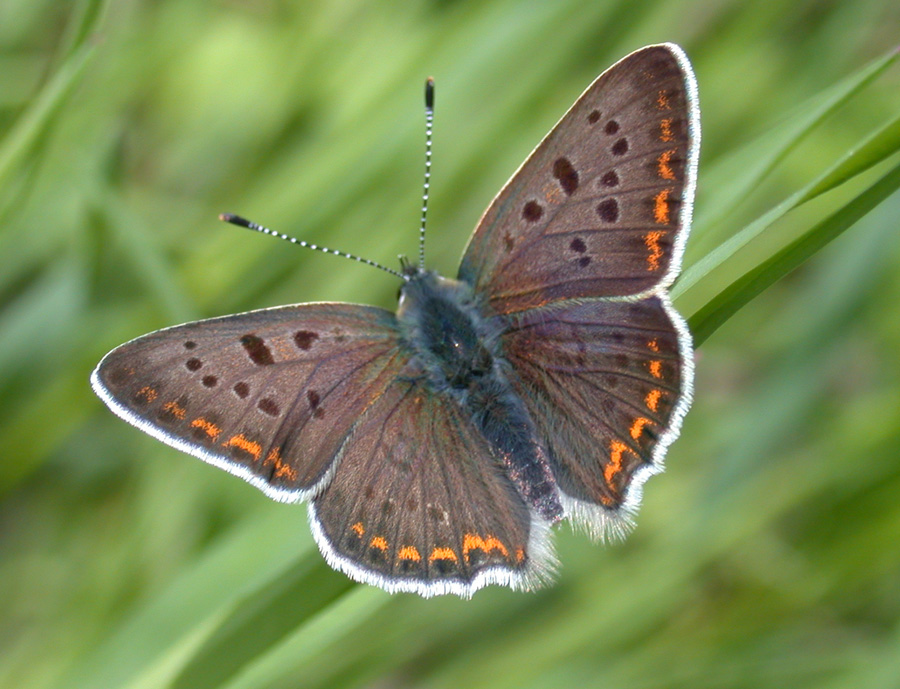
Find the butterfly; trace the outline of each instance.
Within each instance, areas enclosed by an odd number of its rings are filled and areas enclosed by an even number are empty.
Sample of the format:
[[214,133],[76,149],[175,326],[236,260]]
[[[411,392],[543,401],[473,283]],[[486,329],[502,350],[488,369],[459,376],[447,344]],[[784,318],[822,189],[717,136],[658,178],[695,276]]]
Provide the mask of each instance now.
[[118,416],[164,442],[244,479],[277,501],[307,503],[311,531],[328,564],[355,579],[395,592],[469,595],[489,583],[529,591],[549,581],[556,567],[550,526],[566,518],[598,538],[625,534],[640,501],[642,482],[662,469],[665,450],[677,436],[692,395],[692,338],[666,291],[678,274],[691,219],[700,135],[696,83],[688,58],[677,45],[660,43],[632,52],[598,77],[524,162],[483,214],[465,251],[455,280],[404,262],[398,310],[343,303],[305,303],[204,320],[159,330],[121,345],[105,356],[92,374],[93,389]]

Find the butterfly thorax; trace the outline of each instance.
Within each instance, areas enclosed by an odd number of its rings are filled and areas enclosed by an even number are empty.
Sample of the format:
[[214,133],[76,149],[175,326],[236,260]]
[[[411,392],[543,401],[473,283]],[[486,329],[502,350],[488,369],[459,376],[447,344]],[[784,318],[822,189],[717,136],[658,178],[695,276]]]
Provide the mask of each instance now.
[[402,287],[398,318],[403,327],[405,339],[416,353],[420,363],[426,370],[433,384],[440,388],[448,387],[457,391],[468,390],[493,375],[496,355],[496,335],[476,304],[471,289],[466,283],[444,278],[434,273],[421,271],[417,273]]
[[405,344],[414,352],[414,358],[428,377],[429,383],[437,392],[453,397],[468,414],[490,445],[500,463],[525,500],[547,520],[556,521],[562,517],[562,508],[543,445],[537,437],[534,424],[524,406],[507,381],[500,339],[502,329],[497,318],[488,315],[467,283],[442,277],[432,272],[416,271],[403,286],[397,315]]

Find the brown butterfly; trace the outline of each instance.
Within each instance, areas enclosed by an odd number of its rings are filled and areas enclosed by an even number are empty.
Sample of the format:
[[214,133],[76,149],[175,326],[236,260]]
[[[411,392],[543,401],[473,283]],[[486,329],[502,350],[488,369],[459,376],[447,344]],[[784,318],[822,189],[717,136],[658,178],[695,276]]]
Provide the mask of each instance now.
[[[587,89],[494,199],[473,233],[455,280],[404,263],[397,314],[376,307],[339,303],[311,303],[267,309],[176,326],[140,337],[111,351],[92,374],[93,388],[116,414],[164,442],[242,477],[278,501],[308,501],[312,532],[328,563],[357,580],[394,591],[468,596],[490,582],[530,590],[547,579],[555,564],[549,526],[569,518],[597,537],[624,534],[639,503],[642,482],[661,469],[664,452],[677,435],[692,394],[692,342],[684,321],[672,306],[667,289],[678,274],[690,223],[700,134],[695,78],[681,48],[665,43],[638,49],[607,70]],[[235,215],[229,221],[265,230]]]

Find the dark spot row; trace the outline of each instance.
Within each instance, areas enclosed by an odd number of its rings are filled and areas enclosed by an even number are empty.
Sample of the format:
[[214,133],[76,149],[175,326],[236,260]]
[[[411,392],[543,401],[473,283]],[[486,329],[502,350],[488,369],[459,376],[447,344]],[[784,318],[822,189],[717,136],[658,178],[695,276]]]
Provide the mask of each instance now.
[[[251,332],[240,337],[240,341],[251,361],[258,365],[270,365],[274,363],[274,359],[269,348],[261,337]],[[318,338],[319,334],[312,331],[302,330],[295,333],[293,337],[296,347],[307,352]],[[199,359],[193,358],[188,360],[186,365],[189,371],[196,371],[203,365]],[[193,350],[198,346],[196,342],[189,340],[183,343],[184,349]]]
[[[443,509],[436,505],[429,504],[426,508],[427,515],[435,522],[442,523],[445,521],[445,513]],[[393,498],[389,498],[381,504],[381,512],[385,514],[389,514],[393,512],[397,503]],[[420,504],[415,498],[408,498],[402,506],[409,512],[416,512],[419,508]],[[377,495],[374,486],[369,483],[364,490],[364,495],[366,499],[371,500]]]
[[[614,199],[607,199],[599,204],[597,208],[598,215],[606,222],[616,222],[618,219],[618,202]],[[540,203],[534,200],[529,200],[523,207],[522,215],[525,220],[529,222],[538,222],[543,216],[544,210]],[[619,184],[619,179],[615,171],[610,171],[601,178],[601,181],[604,186],[613,187]],[[505,238],[507,251],[513,249],[514,241],[508,235]]]

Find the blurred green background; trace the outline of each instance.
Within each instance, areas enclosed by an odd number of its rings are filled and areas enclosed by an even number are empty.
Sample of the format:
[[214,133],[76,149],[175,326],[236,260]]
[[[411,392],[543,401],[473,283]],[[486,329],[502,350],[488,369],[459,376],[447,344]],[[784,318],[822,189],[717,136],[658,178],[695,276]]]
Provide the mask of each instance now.
[[[900,687],[900,194],[900,72],[891,53],[900,39],[900,5],[894,0],[799,0],[795,2],[502,0],[424,2],[201,0],[116,1],[3,0],[0,11],[0,685],[6,687],[604,687]],[[489,587],[468,600],[393,595],[353,583],[326,567],[310,538],[304,507],[275,504],[247,484],[154,441],[110,414],[88,388],[89,371],[107,350],[134,336],[185,320],[298,301],[343,300],[393,306],[397,280],[356,264],[301,250],[216,222],[218,212],[235,211],[279,230],[395,265],[397,253],[415,254],[423,154],[422,81],[437,78],[437,115],[428,264],[452,275],[467,237],[488,201],[541,137],[599,72],[634,48],[660,41],[678,41],[693,59],[700,87],[703,139],[695,227],[675,296],[700,341],[696,401],[662,475],[649,482],[636,530],[626,542],[602,547],[562,526],[556,537],[562,567],[556,586],[530,595]]]

